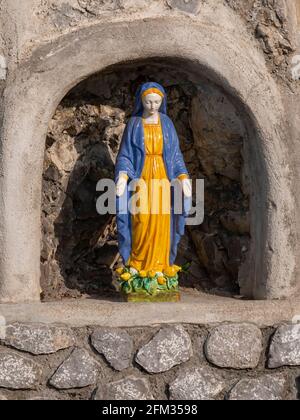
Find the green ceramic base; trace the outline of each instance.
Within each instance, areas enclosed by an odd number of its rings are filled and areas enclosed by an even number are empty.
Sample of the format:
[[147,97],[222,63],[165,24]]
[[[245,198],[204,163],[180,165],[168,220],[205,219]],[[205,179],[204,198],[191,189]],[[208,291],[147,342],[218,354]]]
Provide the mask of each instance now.
[[162,291],[164,292],[159,292],[154,295],[151,295],[147,293],[134,293],[126,294],[122,293],[122,298],[123,296],[124,301],[129,302],[176,302],[180,301],[180,293],[177,291],[170,291],[166,292]]

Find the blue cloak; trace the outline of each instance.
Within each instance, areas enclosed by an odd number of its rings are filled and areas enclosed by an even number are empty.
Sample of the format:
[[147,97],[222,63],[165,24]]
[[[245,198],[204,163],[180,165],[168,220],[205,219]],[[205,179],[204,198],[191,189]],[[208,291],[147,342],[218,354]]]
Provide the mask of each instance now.
[[[122,139],[119,152],[116,159],[115,176],[115,182],[117,183],[120,174],[126,172],[129,178],[128,183],[132,180],[140,178],[143,170],[145,158],[144,133],[142,119],[143,111],[142,96],[143,92],[153,87],[157,88],[165,95],[160,110],[160,115],[164,140],[163,157],[167,175],[170,182],[182,174],[189,175],[180,149],[179,140],[173,122],[167,115],[167,99],[165,90],[162,86],[153,82],[142,84],[136,94],[135,106],[134,111],[126,126]],[[117,223],[119,251],[125,265],[130,256],[132,240],[131,223],[131,213],[124,208],[122,197],[116,197]],[[184,234],[185,223],[185,219],[188,215],[191,207],[191,198],[183,196],[182,214],[174,214],[174,191],[171,187],[171,232],[170,265],[174,264],[176,257],[178,244],[182,235]],[[127,193],[127,203],[129,203],[131,193],[127,187],[124,197]]]

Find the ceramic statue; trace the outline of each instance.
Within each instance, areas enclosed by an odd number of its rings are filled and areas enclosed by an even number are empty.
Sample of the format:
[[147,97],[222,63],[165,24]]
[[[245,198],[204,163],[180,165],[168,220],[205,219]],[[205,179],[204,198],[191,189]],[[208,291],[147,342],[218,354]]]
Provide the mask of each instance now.
[[[134,111],[125,128],[116,162],[115,176],[117,208],[117,223],[119,250],[123,263],[116,271],[121,290],[127,301],[176,301],[180,299],[178,283],[179,271],[187,271],[187,266],[179,266],[175,264],[178,244],[184,232],[186,220],[191,206],[192,188],[187,169],[180,148],[178,136],[174,124],[167,114],[167,96],[165,90],[159,83],[149,82],[140,86],[136,94]],[[180,183],[182,195],[182,209],[180,213],[174,211],[174,191],[170,183],[175,180]],[[134,206],[129,204],[133,193],[139,194]],[[136,190],[132,191],[128,187],[130,182],[135,182]],[[124,213],[124,198],[128,206]]]

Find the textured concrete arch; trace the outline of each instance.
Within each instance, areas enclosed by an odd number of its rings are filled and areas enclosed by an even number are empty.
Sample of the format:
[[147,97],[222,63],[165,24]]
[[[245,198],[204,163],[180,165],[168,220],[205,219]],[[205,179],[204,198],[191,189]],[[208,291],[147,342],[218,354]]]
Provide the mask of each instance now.
[[290,192],[288,168],[286,162],[287,153],[282,140],[284,136],[285,118],[280,96],[275,83],[267,71],[264,59],[254,42],[241,28],[241,41],[236,43],[236,33],[223,25],[215,14],[216,25],[212,26],[183,17],[161,17],[132,21],[129,27],[127,22],[104,23],[72,32],[38,48],[29,59],[20,66],[13,80],[9,81],[5,94],[6,109],[2,134],[3,144],[1,168],[1,202],[3,209],[0,218],[2,249],[0,264],[0,302],[17,302],[39,300],[40,256],[40,239],[41,185],[45,143],[48,123],[60,101],[71,88],[85,78],[110,66],[119,63],[156,57],[184,60],[194,77],[204,74],[228,92],[236,101],[244,113],[249,135],[248,155],[252,189],[252,231],[253,243],[249,268],[249,281],[242,285],[242,292],[253,298],[268,299],[292,296],[295,291],[293,284],[293,274],[295,266],[295,253],[290,242],[291,235],[290,228],[293,222],[293,203]]

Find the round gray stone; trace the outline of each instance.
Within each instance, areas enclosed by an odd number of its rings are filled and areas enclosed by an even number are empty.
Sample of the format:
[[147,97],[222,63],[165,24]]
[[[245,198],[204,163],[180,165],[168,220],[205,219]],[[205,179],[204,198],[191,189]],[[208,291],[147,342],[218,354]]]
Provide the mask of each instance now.
[[219,367],[226,368],[241,369],[256,368],[259,362],[263,349],[262,338],[262,334],[259,328],[251,324],[244,323],[242,324],[226,324],[218,326],[211,331],[205,345],[205,353],[209,362]]
[[35,389],[39,383],[41,379],[42,373],[42,369],[40,365],[39,365],[29,358],[20,355],[14,352],[10,351],[0,351],[0,387],[4,388],[15,389]]
[[124,379],[118,381],[112,382],[108,384],[103,386],[99,386],[94,398],[96,400],[154,400],[150,390],[150,385],[147,379],[131,376]]
[[132,365],[133,353],[134,349],[133,344],[133,339],[125,331],[114,329],[98,329],[91,335],[91,342],[94,348],[101,354],[103,354],[106,359],[115,370],[121,371],[127,368]]
[[256,379],[243,379],[234,386],[229,395],[229,400],[281,400],[283,399],[286,383],[286,379],[283,377],[271,375],[266,375]]
[[300,324],[296,324],[294,325],[284,325],[279,327],[276,332],[271,341],[268,364],[269,368],[275,368],[283,366],[300,366]]
[[54,353],[60,350],[73,346],[75,343],[75,339],[72,331],[70,328],[64,327],[49,326],[38,324],[25,324],[18,323],[7,326],[6,331],[5,344],[13,347],[19,350],[31,353],[35,355],[48,354]]
[[188,334],[181,325],[179,325],[172,327],[166,327],[161,329],[148,344],[142,347],[138,352],[136,358],[136,362],[144,368],[148,373],[158,373],[168,371],[173,367],[189,360],[193,353],[191,340]]
[[84,349],[76,348],[71,354],[60,366],[54,374],[50,380],[51,385],[58,389],[65,389],[82,388],[96,383],[98,378],[99,366],[98,362],[90,355],[88,351]]
[[186,368],[181,370],[175,380],[169,386],[171,400],[213,400],[224,390],[226,385],[221,377],[210,369],[206,367],[198,367],[194,368]]

